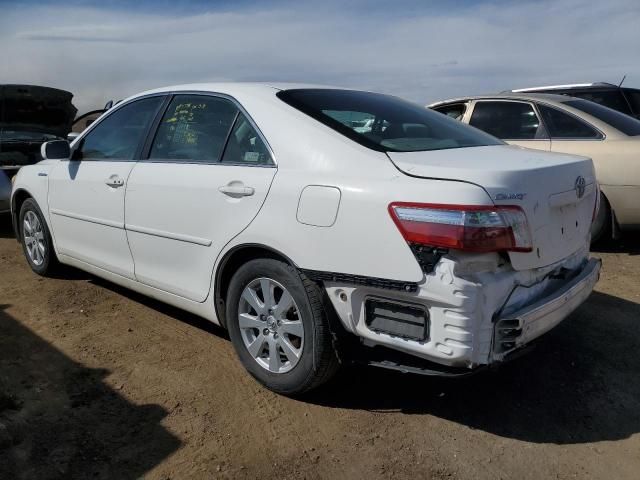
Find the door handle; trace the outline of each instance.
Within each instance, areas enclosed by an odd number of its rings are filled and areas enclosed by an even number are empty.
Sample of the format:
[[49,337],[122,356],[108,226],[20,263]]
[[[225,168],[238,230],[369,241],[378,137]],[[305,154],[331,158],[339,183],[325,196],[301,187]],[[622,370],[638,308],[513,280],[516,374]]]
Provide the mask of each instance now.
[[123,186],[125,182],[118,175],[114,174],[109,177],[105,183],[109,186],[115,188],[117,188]]
[[234,198],[249,196],[253,195],[255,192],[255,188],[245,186],[241,183],[233,182],[227,185],[219,187],[219,191],[224,194]]

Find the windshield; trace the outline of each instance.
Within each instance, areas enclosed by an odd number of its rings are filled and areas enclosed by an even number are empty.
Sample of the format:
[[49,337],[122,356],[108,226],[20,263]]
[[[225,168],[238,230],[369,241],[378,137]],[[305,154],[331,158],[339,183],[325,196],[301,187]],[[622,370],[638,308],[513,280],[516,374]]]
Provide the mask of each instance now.
[[568,105],[584,112],[604,122],[628,136],[635,136],[640,135],[640,121],[617,111],[587,100],[571,100],[564,102]]
[[411,152],[504,144],[499,140],[481,131],[463,124],[442,114],[392,96],[367,92],[335,89],[296,89],[283,91],[277,94],[280,99],[338,132],[366,147],[379,151]]

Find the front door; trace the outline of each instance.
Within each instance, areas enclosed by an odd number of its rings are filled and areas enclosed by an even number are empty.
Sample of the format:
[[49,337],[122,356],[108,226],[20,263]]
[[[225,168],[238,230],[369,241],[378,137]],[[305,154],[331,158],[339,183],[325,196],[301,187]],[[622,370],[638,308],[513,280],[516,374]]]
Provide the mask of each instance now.
[[508,100],[480,100],[475,102],[469,121],[469,124],[511,144],[534,149],[550,151],[550,142],[547,133],[533,105],[528,102]]
[[145,284],[196,301],[204,301],[210,290],[213,268],[217,256],[227,243],[249,225],[264,202],[276,169],[267,146],[247,116],[230,99],[204,94],[174,95],[159,125],[153,142],[149,147],[148,158],[137,163],[129,177],[126,202],[126,230],[135,265],[135,279]]
[[128,278],[134,278],[133,260],[128,246],[124,224],[124,204],[126,185],[142,143],[150,125],[164,98],[156,96],[142,99],[123,105],[109,114],[76,143],[71,160],[60,161],[51,172],[49,178],[49,204],[53,234],[58,252]]

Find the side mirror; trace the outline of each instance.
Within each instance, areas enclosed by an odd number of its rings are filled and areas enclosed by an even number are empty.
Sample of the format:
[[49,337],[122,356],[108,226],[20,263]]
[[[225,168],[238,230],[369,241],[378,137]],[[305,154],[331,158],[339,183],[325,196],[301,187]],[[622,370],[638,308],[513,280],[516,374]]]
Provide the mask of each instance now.
[[67,141],[70,143],[74,141],[80,134],[79,132],[71,132],[67,134]]
[[42,144],[41,149],[41,155],[44,160],[64,160],[68,159],[71,155],[70,147],[68,141],[64,140],[54,140]]

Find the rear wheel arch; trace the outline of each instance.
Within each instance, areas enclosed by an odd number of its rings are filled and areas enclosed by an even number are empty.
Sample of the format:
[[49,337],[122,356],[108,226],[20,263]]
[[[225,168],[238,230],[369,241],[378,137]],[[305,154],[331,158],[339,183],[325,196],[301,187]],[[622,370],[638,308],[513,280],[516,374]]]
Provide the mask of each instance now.
[[[608,198],[605,192],[601,190],[600,193],[601,197],[600,202],[600,209],[597,216],[605,215],[605,218],[602,219],[601,232],[592,232],[592,243],[594,244],[602,241],[606,242],[607,240],[620,238],[620,228],[617,219],[615,210]],[[596,218],[595,222],[597,221],[597,217]]]
[[261,244],[243,244],[234,247],[225,254],[219,264],[215,273],[214,282],[214,297],[216,313],[220,323],[224,328],[227,328],[226,319],[226,300],[229,286],[231,279],[236,271],[243,265],[252,260],[262,258],[267,258],[279,260],[295,268],[298,268],[291,259],[277,250]]

